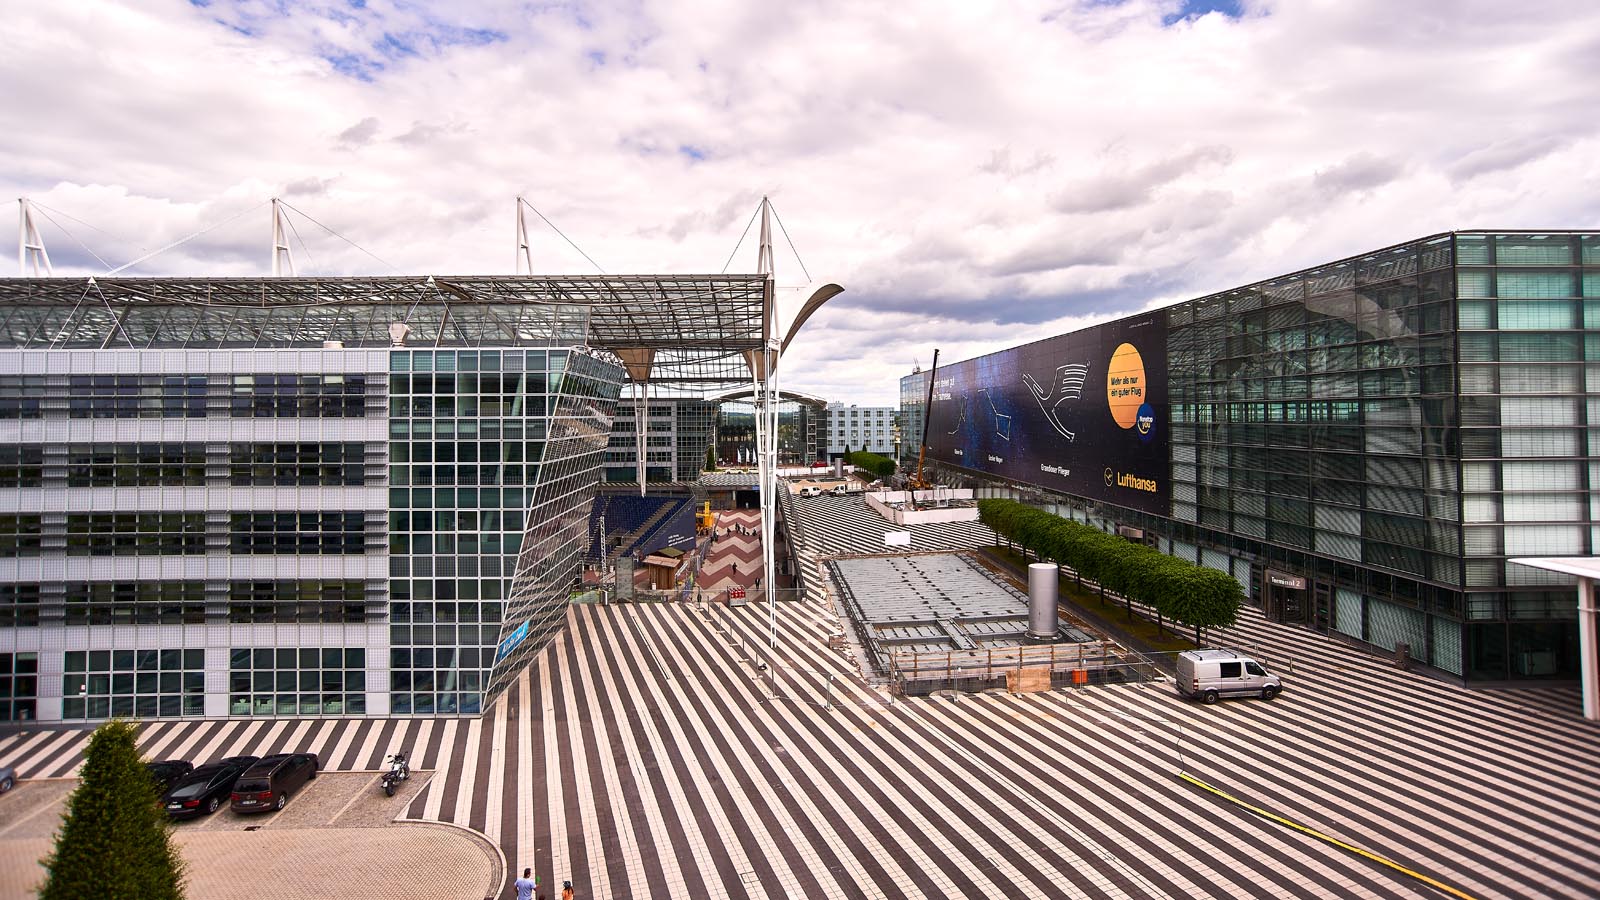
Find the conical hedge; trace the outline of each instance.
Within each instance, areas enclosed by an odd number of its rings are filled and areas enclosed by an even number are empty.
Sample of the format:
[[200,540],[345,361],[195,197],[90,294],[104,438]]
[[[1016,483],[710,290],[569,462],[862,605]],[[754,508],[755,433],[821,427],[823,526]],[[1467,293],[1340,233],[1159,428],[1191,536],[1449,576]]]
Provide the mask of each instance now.
[[39,893],[40,900],[176,900],[183,897],[183,865],[171,838],[171,824],[160,806],[156,783],[142,761],[136,746],[137,727],[130,722],[113,721],[102,726],[90,737],[79,785],[70,796],[53,853],[42,861],[49,874]]

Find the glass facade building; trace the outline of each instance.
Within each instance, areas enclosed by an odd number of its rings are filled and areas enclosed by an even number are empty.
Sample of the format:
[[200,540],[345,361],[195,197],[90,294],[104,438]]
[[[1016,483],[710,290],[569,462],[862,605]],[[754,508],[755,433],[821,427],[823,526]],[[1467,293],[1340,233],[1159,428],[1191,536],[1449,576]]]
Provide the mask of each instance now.
[[[1062,498],[1069,513],[1138,529],[1166,551],[1233,574],[1271,618],[1301,623],[1391,652],[1403,644],[1409,657],[1464,680],[1486,682],[1573,677],[1579,664],[1574,594],[1569,577],[1506,562],[1516,556],[1593,555],[1600,546],[1600,502],[1591,487],[1600,479],[1600,234],[1460,232],[1438,235],[1175,305],[1166,310],[1172,501],[1168,517]],[[908,422],[921,415],[925,374],[901,380]]]
[[[649,401],[645,416],[645,441],[647,476],[649,482],[694,482],[704,468],[708,449],[713,445],[717,410],[716,403],[701,399],[652,397]],[[637,483],[637,434],[639,405],[636,399],[625,398],[619,403],[605,458],[604,481]]]
[[[478,714],[563,628],[627,368],[608,347],[673,347],[690,319],[725,323],[695,337],[705,349],[679,351],[655,370],[682,385],[747,383],[741,349],[759,343],[760,310],[770,291],[765,276],[560,279],[529,276],[454,280],[444,292],[436,279],[106,279],[99,282],[68,279],[0,280],[0,645],[0,719],[93,720],[114,716],[166,717]],[[698,470],[710,440],[711,411],[703,401],[692,445],[679,450]]]

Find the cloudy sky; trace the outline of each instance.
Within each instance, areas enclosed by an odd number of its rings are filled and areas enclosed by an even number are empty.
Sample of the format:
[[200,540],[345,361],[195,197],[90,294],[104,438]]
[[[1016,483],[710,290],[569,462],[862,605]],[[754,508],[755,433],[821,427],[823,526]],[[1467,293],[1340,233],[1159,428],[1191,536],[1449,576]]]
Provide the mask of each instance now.
[[[535,269],[562,274],[608,273],[723,271],[763,193],[770,196],[795,250],[777,234],[778,283],[787,310],[827,281],[847,288],[792,346],[784,385],[863,405],[896,403],[898,378],[939,348],[953,361],[1434,232],[1461,228],[1600,228],[1600,4],[1590,0],[1082,0],[921,3],[670,0],[623,3],[401,2],[394,0],[145,0],[138,2],[0,0],[0,196],[32,198],[58,275],[106,272],[206,228],[205,234],[123,271],[143,275],[263,275],[270,269],[269,197],[292,203],[300,274],[513,273],[515,196],[523,193],[582,253],[532,216]],[[732,258],[731,272],[755,269],[753,233]]]

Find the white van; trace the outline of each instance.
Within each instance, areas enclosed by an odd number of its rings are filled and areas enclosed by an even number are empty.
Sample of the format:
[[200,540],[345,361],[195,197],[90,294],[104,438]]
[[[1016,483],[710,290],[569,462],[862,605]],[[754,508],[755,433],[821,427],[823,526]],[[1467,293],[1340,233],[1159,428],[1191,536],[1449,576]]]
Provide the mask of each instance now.
[[1226,696],[1257,696],[1265,700],[1272,700],[1282,689],[1281,679],[1268,673],[1262,665],[1250,658],[1231,650],[1196,650],[1180,653],[1177,658],[1176,690],[1185,697],[1198,698],[1209,705]]

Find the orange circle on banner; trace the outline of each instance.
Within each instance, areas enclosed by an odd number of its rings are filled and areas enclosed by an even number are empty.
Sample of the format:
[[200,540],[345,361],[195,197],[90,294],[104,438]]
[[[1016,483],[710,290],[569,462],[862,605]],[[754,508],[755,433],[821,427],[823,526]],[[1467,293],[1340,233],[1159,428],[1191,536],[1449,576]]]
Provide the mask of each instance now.
[[1109,410],[1119,426],[1125,429],[1132,427],[1135,423],[1138,409],[1146,400],[1145,370],[1139,350],[1131,343],[1123,343],[1114,352],[1108,365],[1107,380],[1107,397]]

